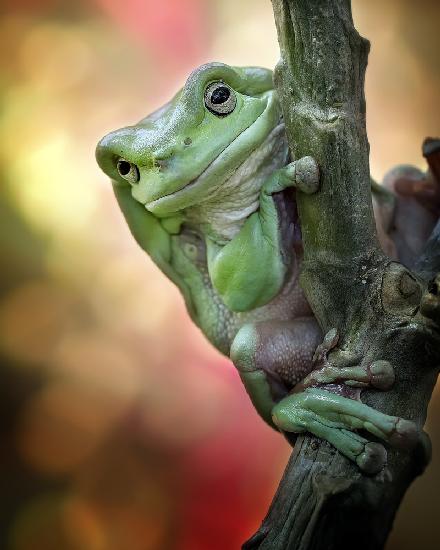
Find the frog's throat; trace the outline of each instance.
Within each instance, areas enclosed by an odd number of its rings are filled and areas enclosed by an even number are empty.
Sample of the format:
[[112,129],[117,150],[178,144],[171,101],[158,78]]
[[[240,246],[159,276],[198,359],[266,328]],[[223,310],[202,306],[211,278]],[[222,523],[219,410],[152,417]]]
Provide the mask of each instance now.
[[246,159],[249,155],[263,143],[269,134],[280,122],[278,105],[276,100],[272,95],[268,100],[268,104],[264,111],[244,130],[233,140],[224,149],[197,177],[189,181],[178,190],[150,202],[145,203],[145,208],[152,213],[160,217],[175,213],[201,202],[212,195],[235,171]]

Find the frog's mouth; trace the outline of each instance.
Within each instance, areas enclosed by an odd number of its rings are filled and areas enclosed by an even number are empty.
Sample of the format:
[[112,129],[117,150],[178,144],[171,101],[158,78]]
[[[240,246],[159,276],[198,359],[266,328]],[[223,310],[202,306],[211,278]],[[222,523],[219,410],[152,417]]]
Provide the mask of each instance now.
[[173,212],[177,212],[196,204],[211,196],[229,179],[241,164],[275,132],[277,133],[283,131],[284,125],[280,120],[272,98],[269,98],[267,108],[246,128],[233,139],[202,171],[197,177],[189,181],[179,189],[152,201],[145,203],[146,209],[159,217],[168,215]]
[[[145,203],[146,209],[156,214],[160,214],[164,209],[167,213],[171,211],[175,200],[178,200],[178,211],[186,208],[199,201],[200,197],[193,197],[193,192],[198,193],[200,187],[204,187],[204,183],[209,177],[212,172],[218,167],[222,167],[225,163],[224,159],[227,155],[228,150],[233,144],[246,130],[244,130],[214,159],[202,171],[197,177],[193,179],[176,191],[172,192],[150,202]],[[212,192],[216,191],[221,184],[212,188]]]

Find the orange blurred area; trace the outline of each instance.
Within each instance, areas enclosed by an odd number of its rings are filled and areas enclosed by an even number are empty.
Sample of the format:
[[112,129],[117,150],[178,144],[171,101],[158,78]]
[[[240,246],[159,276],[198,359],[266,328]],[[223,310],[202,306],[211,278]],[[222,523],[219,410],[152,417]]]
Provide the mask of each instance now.
[[[133,242],[104,175],[99,171],[94,158],[95,142],[108,131],[135,122],[166,101],[195,66],[215,59],[229,64],[274,66],[279,56],[270,0],[215,1],[201,0],[81,0],[5,0],[0,18],[1,92],[0,129],[0,336],[2,452],[1,456],[0,549],[13,550],[224,550],[236,548],[256,529],[265,513],[289,454],[289,446],[258,419],[229,360],[216,353],[190,321],[179,293]],[[424,168],[420,145],[426,135],[440,135],[439,2],[396,0],[386,2],[354,0],[353,11],[357,27],[372,43],[366,90],[372,176],[379,179],[393,164],[412,163]],[[437,532],[440,432],[440,402],[434,396],[427,425],[434,442],[434,459],[426,474],[409,490],[387,549],[437,549]]]

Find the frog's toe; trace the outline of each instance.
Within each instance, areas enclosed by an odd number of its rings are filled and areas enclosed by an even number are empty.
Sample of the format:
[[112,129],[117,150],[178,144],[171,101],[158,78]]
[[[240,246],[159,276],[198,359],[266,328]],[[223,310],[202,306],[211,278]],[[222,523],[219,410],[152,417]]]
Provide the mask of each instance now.
[[[338,367],[328,363],[322,367],[313,371],[301,382],[295,388],[295,392],[301,391],[305,389],[319,384],[342,383],[352,387],[372,387],[382,390],[387,390],[391,388],[395,381],[394,369],[389,361],[380,360],[364,367],[359,365],[344,367]],[[315,357],[322,352],[318,349],[315,353]]]
[[378,360],[373,363],[368,367],[368,371],[370,376],[370,384],[374,387],[381,390],[387,390],[391,388],[394,384],[395,380],[395,375],[394,370],[390,362],[383,360]]
[[356,462],[358,466],[364,473],[372,475],[379,473],[385,465],[387,460],[387,451],[381,443],[368,442],[365,443],[363,451],[356,457]]
[[298,189],[307,194],[314,194],[318,189],[320,176],[318,164],[314,158],[310,156],[300,158],[296,161],[295,182]]
[[395,427],[388,440],[391,445],[397,448],[408,450],[414,448],[420,441],[421,433],[414,422],[406,420],[405,419],[396,417]]
[[379,443],[371,442],[357,433],[349,430],[338,428],[328,429],[326,439],[345,456],[357,464],[360,470],[369,475],[374,475],[380,472],[384,467],[387,461],[387,452],[384,446]]

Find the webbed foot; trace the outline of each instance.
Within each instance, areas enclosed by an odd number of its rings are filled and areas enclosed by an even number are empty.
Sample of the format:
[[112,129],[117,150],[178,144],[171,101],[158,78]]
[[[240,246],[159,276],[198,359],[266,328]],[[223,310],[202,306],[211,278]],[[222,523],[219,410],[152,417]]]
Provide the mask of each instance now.
[[[343,383],[348,386],[360,388],[372,387],[376,389],[387,390],[393,386],[395,379],[394,369],[389,361],[383,360],[377,360],[369,364],[360,364],[361,358],[356,356],[350,355],[341,350],[335,350],[336,347],[339,339],[339,335],[337,329],[331,329],[324,337],[323,342],[317,347],[313,357],[314,369],[298,384],[294,387],[294,393],[298,393],[307,388],[324,384]],[[334,350],[331,360],[329,360],[328,355],[331,350]]]
[[272,418],[275,425],[283,431],[298,433],[309,432],[329,442],[348,458],[356,463],[363,472],[370,474],[378,473],[383,467],[386,461],[386,451],[382,445],[371,442],[352,431],[358,429],[363,429],[395,447],[406,449],[410,449],[420,442],[421,435],[415,424],[402,418],[386,415],[358,401],[352,400],[322,389],[310,388],[301,393],[289,395],[280,401],[272,410]]
[[367,365],[359,365],[343,367],[339,367],[331,365],[327,365],[320,369],[312,371],[306,378],[295,387],[295,393],[302,391],[306,388],[324,384],[339,383],[343,383],[348,386],[360,388],[372,387],[383,391],[391,388],[395,381],[395,376],[393,366],[387,361],[383,360],[379,360]]

